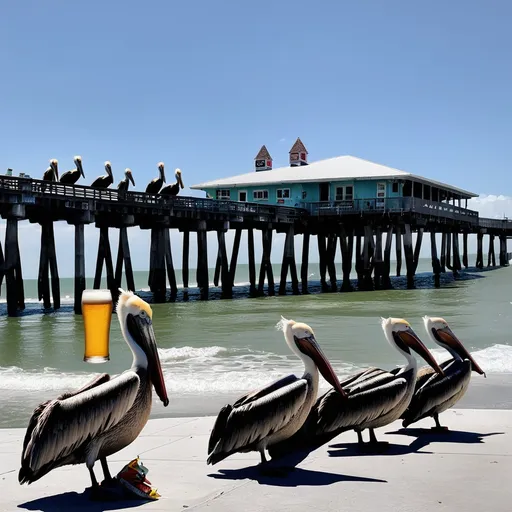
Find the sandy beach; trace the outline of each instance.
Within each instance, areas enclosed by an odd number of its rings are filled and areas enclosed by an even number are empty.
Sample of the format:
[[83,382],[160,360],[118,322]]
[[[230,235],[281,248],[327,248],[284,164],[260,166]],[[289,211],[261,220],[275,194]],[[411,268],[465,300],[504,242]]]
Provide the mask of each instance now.
[[91,484],[85,466],[59,468],[28,487],[18,485],[17,476],[24,429],[0,429],[0,453],[3,461],[0,476],[3,491],[0,506],[1,511],[25,510],[44,511],[84,510],[95,511],[133,509],[159,511],[206,510],[214,512],[293,511],[306,510],[368,512],[378,507],[379,512],[478,511],[510,512],[512,496],[509,479],[512,472],[512,410],[454,409],[442,414],[442,421],[451,428],[450,434],[434,434],[430,432],[431,420],[424,420],[407,430],[401,428],[398,422],[378,431],[378,437],[391,443],[388,452],[382,455],[360,455],[356,449],[354,432],[345,433],[305,458],[287,478],[262,477],[253,467],[260,461],[257,453],[235,455],[213,467],[205,465],[206,447],[214,417],[151,419],[136,442],[110,458],[111,471],[116,472],[137,454],[149,469],[148,478],[163,496],[158,501],[101,503],[90,502],[83,490]]

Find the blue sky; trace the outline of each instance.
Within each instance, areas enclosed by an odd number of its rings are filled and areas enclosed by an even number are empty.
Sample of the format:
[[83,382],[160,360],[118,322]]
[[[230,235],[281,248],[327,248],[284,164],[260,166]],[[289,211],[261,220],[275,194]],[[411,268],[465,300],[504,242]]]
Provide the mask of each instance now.
[[310,161],[347,153],[456,185],[479,193],[512,196],[510,172],[512,129],[511,3],[506,1],[481,2],[331,1],[221,1],[83,2],[34,1],[4,2],[0,8],[0,171],[10,167],[38,177],[44,172],[50,158],[58,158],[61,171],[73,168],[72,155],[82,155],[87,184],[103,172],[103,161],[111,160],[116,183],[123,177],[124,167],[131,167],[139,191],[157,174],[156,162],[164,160],[169,178],[175,166],[182,169],[185,186],[211,179],[250,171],[259,146],[266,144],[277,166],[286,164],[290,146],[299,135],[308,148]]

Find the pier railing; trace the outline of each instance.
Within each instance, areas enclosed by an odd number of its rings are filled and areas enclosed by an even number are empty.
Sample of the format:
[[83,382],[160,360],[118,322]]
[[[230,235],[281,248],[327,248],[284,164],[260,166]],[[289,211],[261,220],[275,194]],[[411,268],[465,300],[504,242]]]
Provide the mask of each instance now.
[[369,198],[339,201],[327,201],[302,204],[302,207],[308,210],[311,215],[321,216],[326,215],[330,216],[337,215],[364,214],[394,212],[414,212],[426,215],[449,218],[456,220],[466,220],[475,224],[478,222],[478,212],[449,204],[412,197],[399,197],[395,198]]
[[500,229],[506,230],[508,231],[512,230],[512,220],[506,219],[499,219],[483,218],[479,218],[479,226],[483,228]]

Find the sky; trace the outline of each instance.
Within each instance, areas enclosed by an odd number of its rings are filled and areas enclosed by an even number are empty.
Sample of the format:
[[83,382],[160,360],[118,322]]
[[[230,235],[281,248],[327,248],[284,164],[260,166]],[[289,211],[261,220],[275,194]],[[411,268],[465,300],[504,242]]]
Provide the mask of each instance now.
[[[484,196],[472,206],[489,216],[512,216],[512,180],[508,169],[512,154],[512,68],[510,64],[512,3],[505,1],[408,2],[404,1],[261,1],[255,2],[195,0],[142,2],[27,0],[0,4],[0,172],[9,167],[40,178],[51,158],[58,158],[61,172],[73,168],[73,155],[82,155],[86,184],[102,173],[105,159],[111,161],[116,184],[123,176],[124,168],[131,167],[138,191],[157,175],[157,163],[164,160],[169,178],[177,166],[181,168],[186,189],[181,194],[196,195],[187,185],[252,171],[255,153],[266,143],[276,167],[286,164],[290,147],[298,135],[308,148],[310,161],[349,154],[458,186]],[[56,227],[58,257],[64,262],[63,274],[71,275],[72,229],[63,222]],[[37,269],[37,226],[26,226],[19,232],[23,258]],[[147,233],[129,233],[136,242],[134,268],[147,269],[149,246]],[[88,233],[88,252],[96,253],[97,232]],[[173,237],[179,250],[180,237]]]

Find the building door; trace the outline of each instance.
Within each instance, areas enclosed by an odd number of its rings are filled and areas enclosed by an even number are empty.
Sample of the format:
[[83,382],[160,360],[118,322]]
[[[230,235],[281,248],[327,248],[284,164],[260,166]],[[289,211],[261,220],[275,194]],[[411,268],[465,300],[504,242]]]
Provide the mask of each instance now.
[[329,201],[329,183],[319,183],[319,200],[322,201]]
[[376,204],[376,208],[384,208],[385,206],[386,190],[386,183],[384,182],[378,182],[377,184],[376,199],[377,197]]
[[247,200],[247,192],[245,191],[239,191],[239,196],[238,200],[241,202],[246,202]]

